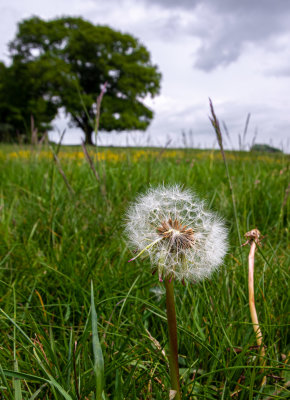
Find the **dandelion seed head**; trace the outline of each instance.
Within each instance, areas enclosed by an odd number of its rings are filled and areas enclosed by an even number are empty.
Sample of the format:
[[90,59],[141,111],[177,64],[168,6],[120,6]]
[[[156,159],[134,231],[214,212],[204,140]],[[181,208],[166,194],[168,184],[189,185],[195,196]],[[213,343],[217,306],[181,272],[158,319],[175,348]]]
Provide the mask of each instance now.
[[160,277],[171,277],[180,280],[198,281],[210,276],[222,262],[227,250],[227,230],[222,220],[216,213],[206,210],[205,204],[190,190],[183,189],[178,185],[173,186],[159,186],[155,188],[151,188],[144,194],[140,195],[130,207],[127,213],[126,232],[130,243],[134,249],[150,256],[152,268],[158,268]]

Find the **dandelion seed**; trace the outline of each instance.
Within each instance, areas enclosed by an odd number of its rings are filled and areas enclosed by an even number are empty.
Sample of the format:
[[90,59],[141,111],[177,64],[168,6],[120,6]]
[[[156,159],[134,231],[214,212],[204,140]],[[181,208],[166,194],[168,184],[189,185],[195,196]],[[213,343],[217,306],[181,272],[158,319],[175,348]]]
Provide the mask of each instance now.
[[183,281],[198,281],[210,276],[220,265],[227,250],[227,231],[222,220],[214,213],[205,209],[204,202],[198,199],[196,195],[189,190],[182,189],[178,184],[174,186],[151,188],[131,205],[127,214],[126,233],[133,248],[137,249],[138,254],[129,261],[133,261],[141,255],[150,255],[152,268],[158,268],[159,278],[161,281],[166,277]]

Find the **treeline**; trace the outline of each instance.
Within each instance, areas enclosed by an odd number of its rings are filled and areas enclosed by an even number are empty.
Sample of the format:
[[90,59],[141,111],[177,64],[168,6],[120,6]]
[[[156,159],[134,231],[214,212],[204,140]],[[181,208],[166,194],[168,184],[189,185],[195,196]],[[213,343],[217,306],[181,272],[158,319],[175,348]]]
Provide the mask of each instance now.
[[91,144],[97,105],[95,100],[106,84],[106,93],[103,99],[100,120],[102,131],[146,129],[153,117],[153,112],[144,103],[144,98],[149,95],[153,97],[159,93],[161,76],[157,66],[152,63],[150,54],[144,45],[131,35],[118,32],[106,26],[98,26],[79,18],[67,17],[46,21],[34,16],[19,23],[16,37],[8,45],[11,65],[0,64],[0,141],[15,141],[21,137],[27,141],[31,133],[31,121],[33,121],[34,131],[40,136],[51,128],[51,123],[61,108],[70,118],[71,124],[81,128],[85,135],[86,144]]

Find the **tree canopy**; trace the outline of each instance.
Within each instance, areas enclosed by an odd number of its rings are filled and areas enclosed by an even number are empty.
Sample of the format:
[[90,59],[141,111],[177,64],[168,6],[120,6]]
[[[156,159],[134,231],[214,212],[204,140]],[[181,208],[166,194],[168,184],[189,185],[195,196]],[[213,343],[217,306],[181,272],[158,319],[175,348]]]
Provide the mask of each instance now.
[[50,123],[56,115],[58,110],[58,103],[49,89],[49,80],[45,78],[49,67],[37,61],[26,63],[13,63],[10,67],[6,67],[3,63],[0,68],[0,140],[10,140],[14,137],[20,134],[26,136],[30,131],[31,116],[33,116],[38,130],[40,134],[50,128]]
[[[9,67],[0,66],[0,117],[2,122],[14,124],[19,129],[21,125],[27,124],[32,113],[38,126],[42,129],[48,126],[57,113],[58,109],[63,108],[70,117],[72,123],[82,129],[85,134],[87,143],[91,143],[92,125],[96,110],[96,98],[107,81],[106,93],[103,99],[100,120],[101,127],[104,131],[146,129],[153,117],[153,113],[144,103],[145,96],[159,94],[161,76],[156,65],[152,64],[148,50],[135,38],[128,34],[124,34],[105,26],[97,26],[80,18],[65,17],[45,22],[37,16],[20,22],[16,38],[8,45],[13,64]],[[20,126],[15,124],[17,120]]]

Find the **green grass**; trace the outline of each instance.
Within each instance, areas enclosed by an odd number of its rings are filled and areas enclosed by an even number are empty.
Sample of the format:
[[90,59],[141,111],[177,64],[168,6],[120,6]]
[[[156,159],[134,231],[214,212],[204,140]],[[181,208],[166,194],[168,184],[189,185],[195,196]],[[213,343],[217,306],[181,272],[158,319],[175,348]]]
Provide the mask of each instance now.
[[[177,152],[152,150],[136,158],[138,150],[100,149],[105,154],[115,154],[115,160],[100,161],[99,168],[102,184],[98,183],[85,160],[61,157],[60,162],[74,194],[69,191],[53,160],[40,156],[37,151],[23,157],[9,156],[10,152],[18,152],[18,148],[3,146],[0,150],[0,218],[0,279],[1,289],[0,394],[5,399],[153,399],[167,399],[170,385],[167,360],[162,351],[167,351],[167,335],[164,288],[156,276],[151,274],[148,259],[127,263],[131,256],[123,233],[124,215],[129,203],[150,185],[178,183],[193,189],[224,217],[230,230],[230,249],[223,266],[211,279],[202,283],[184,286],[176,284],[175,289],[179,344],[181,383],[184,399],[266,399],[286,399],[290,389],[283,388],[289,380],[289,342],[287,322],[289,283],[289,221],[289,201],[282,207],[289,180],[289,158],[285,155],[252,155],[248,153],[227,153],[229,168],[237,205],[238,221],[241,235],[255,227],[267,236],[256,256],[255,275],[255,294],[257,311],[266,346],[267,385],[261,390],[262,377],[253,329],[248,308],[247,277],[247,258],[249,247],[240,248],[231,198],[224,165],[218,152],[187,150]],[[100,395],[101,366],[100,341],[104,362],[104,393]],[[93,281],[94,303],[91,299],[91,281]],[[67,149],[68,154],[77,149]]]

